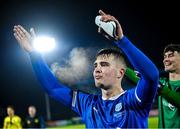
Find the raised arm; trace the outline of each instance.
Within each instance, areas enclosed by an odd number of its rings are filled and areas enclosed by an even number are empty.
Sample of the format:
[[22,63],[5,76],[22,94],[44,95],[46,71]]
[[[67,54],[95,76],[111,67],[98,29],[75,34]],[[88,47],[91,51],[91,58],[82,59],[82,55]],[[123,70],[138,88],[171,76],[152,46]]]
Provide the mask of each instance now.
[[48,94],[49,95],[55,99],[68,106],[71,106],[72,100],[72,90],[69,88],[68,88],[59,82],[57,80],[52,73],[47,65],[42,58],[40,54],[35,52],[31,52],[30,55],[30,57],[33,69],[37,78],[40,83],[42,87]]
[[26,31],[22,26],[18,25],[19,26],[14,26],[14,35],[19,44],[25,51],[29,53],[33,68],[38,79],[41,84],[42,87],[48,94],[62,103],[68,106],[71,106],[72,98],[72,90],[60,84],[51,72],[49,68],[42,58],[40,54],[36,52],[32,46],[32,42],[34,37],[35,37],[35,34],[33,29],[30,30],[31,34]]
[[140,74],[141,77],[136,89],[135,93],[137,98],[138,98],[138,101],[147,102],[152,102],[153,99],[156,93],[158,82],[158,75],[159,77],[158,71],[154,64],[152,63],[150,59],[149,59],[138,49],[125,37],[124,36],[121,40],[117,41],[116,42],[117,46],[121,48],[121,50],[123,50],[130,62],[133,66]]
[[[135,91],[136,98],[137,98],[139,102],[149,103],[149,102],[151,103],[155,95],[157,89],[159,73],[156,67],[148,57],[146,56],[137,48],[123,35],[123,32],[120,24],[118,20],[114,17],[110,15],[106,14],[102,11],[100,10],[99,12],[102,17],[101,20],[105,22],[112,21],[114,21],[116,24],[116,34],[113,38],[114,41],[115,39],[115,44],[125,53],[128,59],[135,69],[140,72],[141,77],[139,82]],[[104,35],[107,37],[108,39],[108,35]]]

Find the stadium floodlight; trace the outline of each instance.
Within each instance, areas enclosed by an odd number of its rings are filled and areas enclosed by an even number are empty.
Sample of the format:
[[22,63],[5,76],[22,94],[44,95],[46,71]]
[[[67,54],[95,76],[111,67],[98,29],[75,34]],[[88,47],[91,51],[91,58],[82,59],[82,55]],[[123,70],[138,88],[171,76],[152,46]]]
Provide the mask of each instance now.
[[45,53],[43,52],[48,52],[52,51],[55,47],[55,39],[51,37],[43,36],[39,37],[37,37],[34,39],[33,46],[35,49],[36,50],[42,53],[42,52]]

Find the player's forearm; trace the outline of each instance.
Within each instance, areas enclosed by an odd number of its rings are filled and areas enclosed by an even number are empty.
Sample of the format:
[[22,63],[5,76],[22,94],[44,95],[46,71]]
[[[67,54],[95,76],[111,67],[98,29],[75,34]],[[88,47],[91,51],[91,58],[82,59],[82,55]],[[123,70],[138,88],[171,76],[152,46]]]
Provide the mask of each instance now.
[[71,89],[70,89],[59,83],[52,73],[51,72],[49,68],[46,63],[45,63],[41,57],[41,55],[35,52],[31,52],[30,54],[30,58],[32,63],[33,68],[37,77],[43,88],[49,95],[63,103],[67,105],[71,105],[72,99],[72,93]]
[[156,81],[157,83],[158,79],[159,73],[156,67],[148,57],[143,54],[143,52],[142,52],[137,48],[124,36],[122,39],[116,42],[115,42],[121,49],[126,55],[128,59],[133,66],[138,71],[139,71],[142,77],[147,79],[151,81]]
[[164,86],[159,92],[159,96],[160,95],[168,101],[178,108],[180,108],[180,93],[170,90],[168,87]]

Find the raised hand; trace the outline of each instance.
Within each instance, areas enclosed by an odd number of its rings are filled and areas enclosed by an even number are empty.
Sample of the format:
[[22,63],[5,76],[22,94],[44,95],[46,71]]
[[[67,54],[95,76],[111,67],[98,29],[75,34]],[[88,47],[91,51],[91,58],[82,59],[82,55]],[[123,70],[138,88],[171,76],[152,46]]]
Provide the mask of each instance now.
[[35,38],[35,33],[33,28],[30,29],[30,33],[25,30],[21,25],[15,25],[13,31],[14,31],[14,35],[19,44],[25,51],[30,52],[34,50],[34,48],[32,46],[33,39]]
[[[115,17],[108,14],[107,14],[101,10],[99,10],[99,14],[102,16],[101,19],[101,20],[105,22],[114,21],[116,24],[116,37],[115,35],[114,40],[118,40],[122,38],[123,36],[123,31],[121,26],[119,22]],[[98,28],[98,32],[102,33],[101,32],[101,28]],[[104,35],[105,37],[109,39],[109,36],[108,35]]]

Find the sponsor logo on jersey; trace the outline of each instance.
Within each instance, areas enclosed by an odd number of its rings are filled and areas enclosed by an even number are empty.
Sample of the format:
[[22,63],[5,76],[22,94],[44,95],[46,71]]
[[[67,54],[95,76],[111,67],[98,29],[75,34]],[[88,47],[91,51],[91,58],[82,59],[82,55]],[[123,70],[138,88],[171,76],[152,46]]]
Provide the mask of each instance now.
[[122,109],[122,103],[118,103],[115,107],[115,111],[118,112]]
[[115,110],[115,111],[113,115],[114,117],[118,118],[122,117],[122,116],[125,112],[126,111],[122,111],[122,103],[121,102],[117,104],[116,103]]

